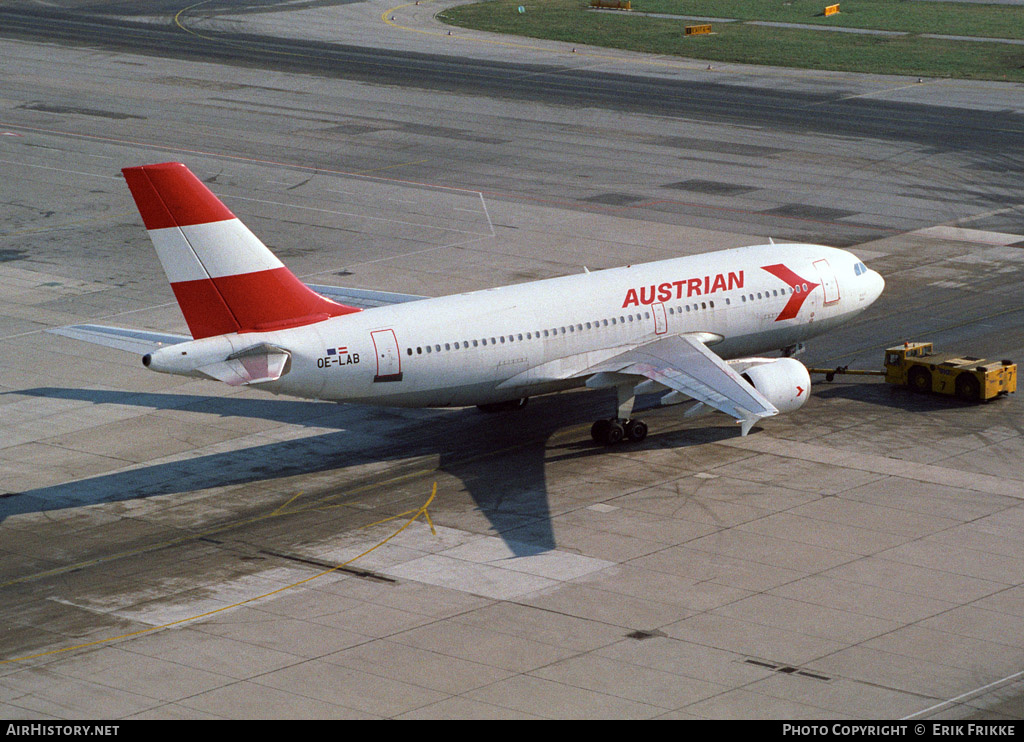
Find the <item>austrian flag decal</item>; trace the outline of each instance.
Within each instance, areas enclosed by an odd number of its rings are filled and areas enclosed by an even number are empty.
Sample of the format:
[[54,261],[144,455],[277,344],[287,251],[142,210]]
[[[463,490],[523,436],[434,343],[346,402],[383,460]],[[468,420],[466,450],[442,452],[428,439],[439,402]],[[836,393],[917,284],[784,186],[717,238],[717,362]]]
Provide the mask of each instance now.
[[802,305],[816,287],[821,284],[806,281],[782,264],[776,264],[768,266],[762,266],[763,269],[775,276],[791,287],[792,292],[788,301],[780,314],[776,317],[775,321],[791,319],[796,317]]

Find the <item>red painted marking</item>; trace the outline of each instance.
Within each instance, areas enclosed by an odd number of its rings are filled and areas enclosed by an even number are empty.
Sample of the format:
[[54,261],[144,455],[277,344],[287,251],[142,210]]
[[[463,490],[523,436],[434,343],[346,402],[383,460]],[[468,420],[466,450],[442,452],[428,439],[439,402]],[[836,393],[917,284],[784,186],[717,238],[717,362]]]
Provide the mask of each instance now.
[[361,311],[357,308],[340,305],[317,294],[307,287],[286,268],[281,268],[223,277],[173,283],[172,288],[194,339],[229,333],[277,330],[306,325],[333,317]]
[[782,311],[774,321],[778,321],[795,318],[804,302],[819,284],[807,281],[782,264],[776,264],[769,266],[762,266],[762,268],[778,278],[794,289]]
[[122,170],[147,230],[207,223],[232,219],[234,215],[204,184],[181,163],[164,163],[127,168]]
[[239,331],[239,325],[211,280],[200,280],[172,283],[171,286],[192,335],[196,339],[235,332]]

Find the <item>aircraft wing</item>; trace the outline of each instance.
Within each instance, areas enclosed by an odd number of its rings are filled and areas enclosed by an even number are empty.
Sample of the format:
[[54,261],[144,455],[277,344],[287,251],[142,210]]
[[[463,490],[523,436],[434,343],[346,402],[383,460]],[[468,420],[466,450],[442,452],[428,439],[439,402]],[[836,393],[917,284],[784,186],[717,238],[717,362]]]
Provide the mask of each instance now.
[[129,329],[86,324],[47,329],[50,333],[143,355],[165,345],[171,345],[192,340],[191,336],[159,333]]
[[645,377],[728,414],[740,422],[743,436],[760,419],[778,414],[778,409],[716,354],[707,348],[699,339],[683,335],[663,338],[635,347],[585,370],[587,376],[602,373],[634,375]]
[[307,284],[308,288],[329,299],[346,305],[364,309],[419,300],[429,297],[388,292],[320,285]]

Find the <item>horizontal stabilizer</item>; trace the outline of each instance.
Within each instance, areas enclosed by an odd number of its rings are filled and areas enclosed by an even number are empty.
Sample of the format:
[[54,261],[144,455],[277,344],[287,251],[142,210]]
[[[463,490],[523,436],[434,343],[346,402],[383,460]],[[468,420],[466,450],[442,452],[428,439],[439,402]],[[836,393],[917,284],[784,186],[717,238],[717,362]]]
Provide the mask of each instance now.
[[361,309],[366,309],[395,304],[421,300],[429,297],[380,291],[321,285],[307,284],[308,288],[333,301]]
[[108,347],[143,355],[163,346],[192,341],[192,337],[188,336],[86,324],[49,329],[47,332]]

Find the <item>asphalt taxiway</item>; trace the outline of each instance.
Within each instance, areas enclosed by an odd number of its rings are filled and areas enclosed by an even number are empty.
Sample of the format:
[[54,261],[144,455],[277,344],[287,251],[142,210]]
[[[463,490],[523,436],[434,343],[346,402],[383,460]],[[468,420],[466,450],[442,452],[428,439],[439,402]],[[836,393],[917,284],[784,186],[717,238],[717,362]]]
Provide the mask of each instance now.
[[[314,281],[432,296],[763,241],[818,241],[848,247],[887,278],[886,293],[867,315],[811,344],[808,364],[878,368],[883,348],[910,337],[983,355],[1024,359],[1024,95],[1020,86],[725,67],[456,32],[457,54],[427,3],[387,13],[389,3],[213,3],[182,17],[183,5],[75,1],[38,6],[53,28],[70,29],[47,40],[18,29],[5,5],[0,50],[6,83],[0,91],[0,717],[74,719],[240,717],[1020,718],[1024,641],[1024,453],[1019,395],[979,407],[893,391],[876,379],[819,383],[802,410],[767,422],[742,439],[731,420],[683,418],[681,408],[649,409],[650,436],[642,445],[596,448],[587,434],[609,401],[594,391],[535,398],[523,412],[489,416],[475,410],[376,410],[274,397],[145,371],[138,358],[56,337],[47,328],[84,322],[183,332],[183,321],[121,178],[120,167],[154,161],[185,161],[297,274]],[[369,75],[369,51],[323,63],[324,44],[370,49],[387,63]]]

